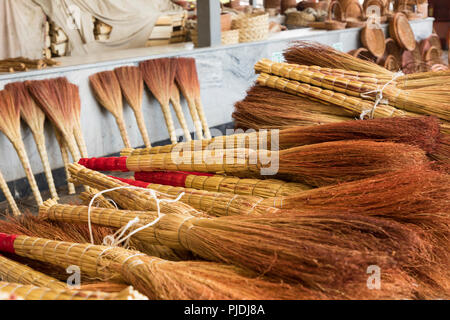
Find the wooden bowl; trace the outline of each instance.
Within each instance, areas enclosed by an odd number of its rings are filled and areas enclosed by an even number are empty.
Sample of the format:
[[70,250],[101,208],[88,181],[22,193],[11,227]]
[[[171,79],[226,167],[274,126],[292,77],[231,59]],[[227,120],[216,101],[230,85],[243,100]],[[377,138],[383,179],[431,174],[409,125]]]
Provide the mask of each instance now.
[[389,25],[389,32],[391,37],[395,39],[399,46],[409,51],[415,50],[416,44],[415,37],[407,18],[405,14],[401,12],[397,12],[393,17]]
[[361,40],[363,44],[374,56],[378,58],[382,57],[384,53],[386,48],[385,39],[384,33],[382,29],[370,28],[367,26],[362,29],[361,34]]

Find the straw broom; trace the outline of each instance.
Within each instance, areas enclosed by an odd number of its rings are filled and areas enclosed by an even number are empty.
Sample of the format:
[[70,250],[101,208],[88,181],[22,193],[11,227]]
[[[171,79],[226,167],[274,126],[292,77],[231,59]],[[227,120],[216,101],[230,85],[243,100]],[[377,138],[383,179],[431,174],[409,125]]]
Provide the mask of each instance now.
[[66,284],[58,280],[43,273],[37,271],[27,266],[14,261],[0,255],[0,278],[2,281],[11,282],[27,285],[41,286],[42,287],[57,289],[66,289]]
[[192,140],[190,131],[189,130],[184,113],[183,114],[180,98],[180,93],[175,83],[172,87],[171,95],[170,100],[174,109],[184,134],[185,141],[190,141]]
[[70,175],[68,171],[68,167],[71,162],[69,156],[69,152],[66,141],[65,142],[64,138],[57,128],[54,125],[54,129],[55,137],[58,143],[60,150],[65,170],[68,189],[68,194],[75,194],[76,192],[75,185],[70,182],[69,181],[69,177]]
[[121,67],[114,70],[116,76],[119,82],[123,94],[129,105],[132,109],[135,115],[136,121],[142,137],[145,146],[149,148],[151,147],[151,143],[149,137],[142,111],[143,90],[144,88],[143,79],[141,71],[138,67],[130,66],[125,67]]
[[144,80],[148,88],[161,106],[170,138],[171,142],[175,143],[178,141],[170,108],[170,101],[172,92],[172,88],[174,85],[174,81],[177,68],[177,62],[175,59],[165,58],[160,59],[148,60],[140,63],[139,66],[142,72]]
[[99,292],[61,289],[41,287],[30,285],[26,285],[4,282],[0,282],[0,293],[7,293],[5,294],[13,295],[22,300],[148,300],[148,298],[137,292],[131,287],[129,287],[121,292],[115,294]]
[[[79,197],[82,201],[83,204],[88,205],[89,205],[90,202],[99,191],[93,188],[88,188],[90,189],[81,193],[80,193]],[[113,209],[117,208],[113,205],[113,203],[107,199],[102,195],[98,195],[95,200],[94,205],[97,207],[112,209]]]
[[20,82],[10,83],[5,86],[5,90],[9,91],[13,97],[14,103],[20,110],[21,117],[27,124],[31,131],[37,147],[43,166],[44,171],[50,192],[52,198],[58,198],[58,197],[49,161],[45,144],[45,135],[44,131],[45,115],[41,109],[37,105],[30,95],[24,83]]
[[13,214],[17,216],[22,214],[21,213],[19,209],[18,210],[17,204],[13,197],[5,179],[4,178],[1,172],[0,173],[0,188],[2,191],[7,201],[9,206],[11,209]]
[[203,132],[203,124],[199,116],[199,112],[196,105],[195,100],[196,97],[194,91],[192,83],[199,80],[194,78],[198,73],[192,74],[193,70],[188,67],[192,65],[189,58],[178,58],[178,66],[176,74],[176,83],[181,92],[187,101],[187,102],[191,115],[194,125],[196,134],[198,139],[201,140],[207,136],[207,132]]
[[378,174],[394,171],[415,164],[424,164],[428,163],[425,153],[417,147],[396,143],[359,140],[351,140],[347,141],[335,141],[303,146],[277,151],[242,149],[236,149],[201,151],[135,156],[117,158],[120,162],[113,171],[194,171],[215,173],[219,172],[234,175],[258,175],[265,174],[265,170],[270,170],[270,174],[287,174],[291,176],[291,180],[313,186],[322,186],[366,178]]
[[[275,216],[271,215],[212,218],[199,218],[176,215],[165,215],[155,225],[135,234],[136,239],[152,243],[163,243],[174,248],[184,248],[189,249],[207,260],[230,263],[278,279],[295,283],[299,282],[313,289],[331,288],[364,276],[366,264],[371,260],[387,267],[392,261],[392,253],[396,252],[395,261],[404,268],[416,266],[416,262],[428,259],[428,251],[426,241],[414,229],[386,220],[353,215],[347,215],[344,219],[334,215],[313,215],[286,213]],[[119,218],[128,222],[138,216],[140,222],[138,227],[146,225],[157,217],[157,213],[109,210],[93,208],[91,212],[92,222],[101,224],[123,226]],[[47,218],[68,221],[86,222],[88,218],[88,207],[60,205],[48,201],[40,210],[40,215]]]
[[114,117],[118,126],[125,147],[130,148],[131,146],[125,124],[123,114],[123,103],[120,85],[114,72],[115,71],[106,71],[94,74],[89,77],[90,83],[96,98],[101,105],[111,113]]
[[194,174],[187,172],[136,172],[134,176],[136,180],[154,184],[169,185],[175,187],[189,188],[213,192],[226,193],[241,195],[255,196],[265,198],[295,194],[302,191],[312,189],[309,186],[302,184],[273,179],[262,180],[260,179],[243,179],[235,177],[216,175],[207,176]]
[[311,296],[304,293],[299,288],[280,283],[273,283],[257,279],[252,279],[243,275],[248,273],[237,267],[215,263],[198,261],[186,262],[172,262],[153,257],[150,257],[138,252],[115,247],[109,247],[86,244],[54,241],[46,239],[2,234],[3,241],[0,250],[12,252],[19,255],[64,267],[71,265],[78,265],[84,274],[113,282],[132,284],[137,290],[152,299],[184,300],[201,299],[299,299]]
[[32,172],[28,157],[22,138],[20,129],[20,110],[18,106],[14,104],[13,98],[9,92],[3,89],[0,93],[0,129],[10,141],[13,145],[18,155],[23,167],[33,193],[35,199],[38,205],[42,204],[42,198],[34,176]]
[[71,109],[73,113],[74,119],[74,126],[73,124],[74,129],[73,134],[75,138],[78,147],[82,158],[83,157],[88,154],[87,150],[87,146],[83,136],[81,125],[81,103],[80,99],[78,86],[70,83],[68,89],[70,93],[69,94],[68,103],[72,104]]
[[177,82],[184,96],[188,102],[188,104],[194,103],[202,125],[204,136],[207,139],[211,139],[211,135],[202,103],[201,98],[200,89],[200,85],[197,71],[196,62],[194,58],[178,58]]

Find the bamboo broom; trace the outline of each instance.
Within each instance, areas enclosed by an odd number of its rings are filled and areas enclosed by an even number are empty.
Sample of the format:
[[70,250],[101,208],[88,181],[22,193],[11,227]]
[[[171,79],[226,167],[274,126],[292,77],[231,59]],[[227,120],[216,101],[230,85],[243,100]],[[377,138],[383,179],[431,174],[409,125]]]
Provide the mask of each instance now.
[[143,90],[144,88],[142,73],[138,67],[130,66],[126,67],[121,67],[114,70],[116,76],[119,82],[123,94],[129,105],[132,109],[135,115],[136,121],[142,137],[144,144],[147,148],[151,148],[151,144],[142,111]]
[[140,63],[139,66],[142,72],[144,80],[148,88],[161,106],[170,138],[171,142],[175,143],[178,141],[170,108],[170,102],[177,66],[177,60],[168,58],[149,60]]
[[148,298],[129,287],[121,292],[116,294],[88,291],[82,291],[63,289],[41,287],[30,285],[26,285],[4,282],[0,282],[0,293],[4,293],[15,296],[22,300],[148,300]]
[[241,195],[255,196],[265,198],[290,195],[306,190],[312,189],[309,186],[302,184],[273,179],[262,180],[260,179],[243,179],[235,177],[216,175],[204,176],[206,175],[191,174],[188,172],[136,172],[134,176],[137,181],[149,182],[153,184],[168,185],[175,187],[189,188],[213,192],[226,193]]
[[70,83],[68,88],[69,92],[69,97],[67,102],[71,104],[71,109],[73,113],[74,119],[74,126],[73,124],[74,129],[73,134],[75,138],[78,147],[81,155],[83,157],[88,154],[87,150],[87,146],[83,134],[81,124],[81,103],[79,94],[79,90],[78,86]]
[[178,89],[175,83],[172,87],[171,95],[170,100],[174,109],[182,129],[183,129],[185,141],[190,141],[192,140],[190,131],[189,130],[184,113],[183,114],[180,98],[180,94]]
[[20,129],[20,109],[14,103],[13,98],[9,92],[5,90],[0,90],[0,129],[10,141],[14,147],[18,155],[23,167],[35,199],[38,205],[42,204],[42,198],[34,176],[32,172],[28,157],[22,138]]
[[22,214],[21,213],[19,209],[18,210],[17,204],[13,197],[5,179],[4,178],[1,172],[0,173],[0,188],[2,191],[4,195],[13,214],[17,216]]
[[0,255],[0,280],[8,282],[12,282],[25,285],[31,285],[55,289],[66,289],[66,284],[58,280],[43,273],[37,271],[27,266],[14,261]]
[[30,95],[24,83],[20,82],[10,83],[5,86],[5,90],[9,91],[13,97],[14,103],[20,111],[21,117],[27,124],[31,131],[37,147],[43,166],[44,171],[50,192],[52,198],[58,198],[58,196],[55,185],[51,169],[45,144],[45,135],[44,131],[45,115],[41,109],[37,105]]
[[193,86],[191,83],[198,80],[192,79],[196,76],[190,72],[193,71],[187,66],[191,64],[187,58],[178,58],[178,66],[176,74],[176,83],[181,92],[187,101],[190,112],[194,125],[198,140],[202,140],[205,136],[206,139],[207,132],[203,132],[203,123],[199,117],[199,113],[195,101],[195,94],[193,91]]
[[8,251],[20,256],[24,256],[64,267],[71,265],[78,265],[83,273],[90,276],[114,282],[133,284],[137,290],[152,299],[167,299],[172,300],[191,299],[300,299],[311,296],[309,291],[304,292],[297,286],[292,286],[280,283],[273,283],[257,279],[251,279],[243,275],[249,273],[237,267],[215,263],[198,261],[186,262],[172,262],[153,257],[147,256],[141,253],[116,247],[109,247],[86,244],[54,241],[46,239],[2,234],[0,251]]
[[[286,174],[290,175],[293,181],[304,183],[313,186],[323,186],[347,181],[358,180],[378,174],[394,171],[415,164],[424,164],[428,163],[425,153],[417,147],[396,143],[358,140],[328,142],[298,147],[277,151],[242,149],[235,149],[204,151],[189,151],[181,153],[173,153],[112,158],[110,160],[119,162],[115,167],[111,166],[111,171],[188,171],[235,174],[244,175],[253,174],[262,175],[267,174],[271,175]],[[103,163],[106,159],[100,159]]]
[[[194,58],[178,58],[177,82],[182,92],[189,104],[193,102],[194,103],[202,125],[204,136],[207,139],[211,139],[211,135],[202,103],[201,98],[200,89],[200,85],[197,71],[196,62]],[[189,100],[193,100],[190,103]]]
[[55,126],[54,125],[54,129],[55,137],[58,143],[60,150],[65,170],[68,189],[68,194],[71,195],[76,193],[76,191],[75,187],[73,183],[69,182],[69,177],[70,175],[68,171],[68,167],[71,162],[69,156],[69,152],[66,141],[65,141],[63,136]]
[[273,62],[267,59],[262,59],[255,66],[256,71],[281,77],[291,80],[293,80],[349,95],[366,99],[376,99],[376,94],[381,90],[384,97],[388,99],[390,104],[398,108],[414,112],[435,114],[446,120],[450,120],[450,113],[446,111],[445,103],[434,100],[432,94],[425,94],[418,91],[412,91],[406,92],[391,85],[385,85],[381,86],[348,79],[344,77],[329,76],[318,72],[312,72],[297,65]]
[[[429,257],[426,240],[421,238],[418,233],[406,226],[385,220],[353,215],[347,215],[344,220],[334,215],[313,215],[286,213],[275,216],[267,215],[255,217],[248,216],[213,218],[199,218],[174,215],[165,215],[154,225],[135,234],[136,239],[152,243],[163,243],[171,247],[189,249],[204,258],[213,261],[231,263],[258,273],[264,273],[268,276],[290,282],[301,283],[313,289],[335,288],[348,281],[364,278],[366,262],[374,260],[387,267],[392,261],[392,252],[396,252],[395,261],[404,268],[416,266],[418,261],[426,261]],[[138,216],[140,222],[137,227],[143,226],[156,218],[158,214],[146,212],[121,211],[91,208],[91,219],[95,223],[120,227]],[[88,222],[88,207],[60,205],[48,200],[40,209],[40,215],[47,218],[75,222]],[[128,222],[121,223],[119,217]]]
[[266,131],[239,133],[227,136],[219,136],[210,140],[194,141],[150,148],[138,149],[123,149],[120,156],[166,153],[180,151],[214,149],[243,148],[258,149],[271,149],[275,148],[286,149],[294,147],[324,142],[346,140],[371,140],[381,142],[394,142],[403,143],[419,147],[428,153],[433,153],[442,138],[440,134],[440,124],[436,117],[421,116],[419,117],[398,117],[378,119],[370,119],[363,121],[356,121],[350,120],[329,124],[323,124],[319,126],[294,126],[278,131]]
[[114,116],[124,143],[125,147],[130,148],[131,146],[123,116],[123,103],[120,85],[114,72],[115,71],[106,71],[94,74],[89,77],[90,83],[98,102]]

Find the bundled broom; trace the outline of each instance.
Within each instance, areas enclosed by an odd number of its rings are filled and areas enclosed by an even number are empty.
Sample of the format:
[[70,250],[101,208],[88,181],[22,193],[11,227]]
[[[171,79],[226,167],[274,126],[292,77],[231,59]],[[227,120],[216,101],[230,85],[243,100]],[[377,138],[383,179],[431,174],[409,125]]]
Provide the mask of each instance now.
[[20,82],[15,83],[10,83],[5,86],[5,90],[9,91],[13,97],[14,103],[20,111],[21,117],[27,124],[31,131],[37,147],[43,166],[44,171],[52,199],[58,197],[49,161],[45,144],[45,135],[44,131],[45,115],[41,109],[37,105],[30,95],[24,83]]
[[175,143],[178,141],[170,108],[170,101],[174,84],[175,75],[177,70],[177,59],[162,58],[160,59],[148,60],[140,63],[139,66],[142,72],[146,85],[160,104],[161,106],[168,130],[171,142]]
[[299,299],[311,297],[310,291],[302,290],[300,286],[291,286],[286,284],[269,282],[256,278],[252,279],[248,277],[249,273],[240,268],[216,263],[196,261],[172,262],[149,256],[141,253],[120,248],[94,245],[55,241],[47,239],[1,234],[0,251],[6,251],[21,256],[46,262],[58,266],[66,267],[72,265],[78,265],[83,273],[89,276],[114,282],[131,284],[140,292],[152,299],[172,299],[176,300],[187,299]]
[[[344,287],[347,282],[364,281],[367,263],[387,267],[394,261],[404,268],[422,267],[428,257],[426,240],[420,236],[420,232],[395,222],[349,214],[345,218],[334,215],[313,215],[290,213],[278,215],[248,216],[213,218],[198,218],[172,214],[162,216],[158,222],[151,227],[143,228],[134,236],[142,241],[165,244],[174,248],[185,248],[191,250],[205,259],[230,263],[274,278],[296,283],[299,281],[308,287],[323,291]],[[139,222],[136,227],[143,227],[158,217],[157,213],[145,212],[121,211],[91,208],[91,222],[122,227],[138,216]],[[60,205],[48,201],[40,210],[40,215],[52,219],[75,222],[87,222],[89,207]]]
[[81,126],[81,103],[79,93],[79,88],[75,84],[69,83],[68,85],[69,97],[66,103],[71,104],[70,109],[72,111],[74,119],[73,120],[74,124],[73,125],[73,130],[74,128],[73,134],[80,152],[82,158],[86,156],[84,155],[88,155],[86,142],[85,142]]
[[35,199],[38,205],[42,204],[42,198],[30,165],[27,153],[24,144],[22,140],[20,118],[20,109],[18,105],[15,105],[12,95],[7,90],[0,90],[0,129],[10,141],[14,147],[18,155],[23,167]]
[[131,146],[123,116],[123,105],[121,89],[119,82],[114,71],[105,71],[94,74],[89,77],[90,83],[95,96],[99,103],[113,115],[115,119],[125,146],[125,147],[130,148]]
[[60,149],[61,155],[63,162],[66,175],[67,184],[68,190],[68,194],[75,194],[76,192],[75,187],[72,183],[67,180],[69,180],[69,176],[68,167],[71,162],[69,152],[70,154],[69,149],[65,140],[63,136],[55,126],[53,125],[55,137],[58,143]]
[[95,291],[83,291],[64,289],[41,287],[30,285],[23,285],[14,283],[2,282],[0,280],[0,293],[12,295],[21,300],[148,300],[148,298],[134,290],[131,286],[119,293],[114,294]]
[[124,96],[129,105],[132,109],[135,115],[136,121],[145,145],[148,149],[152,146],[149,138],[148,133],[142,111],[142,107],[143,93],[144,87],[142,73],[138,67],[130,66],[121,67],[114,70],[116,76],[118,80]]
[[[291,180],[313,186],[321,186],[361,179],[383,173],[390,172],[415,164],[424,164],[428,161],[424,151],[416,147],[403,144],[387,142],[377,142],[361,140],[351,140],[347,141],[335,141],[303,146],[277,151],[242,149],[195,151],[178,152],[116,158],[111,158],[111,166],[109,171],[192,171],[216,173],[224,173],[241,176],[250,175],[276,175],[285,174],[291,176]],[[100,159],[103,163],[106,159]]]
[[190,131],[187,124],[186,119],[182,110],[182,109],[179,90],[174,82],[172,88],[170,100],[178,119],[184,134],[184,137],[185,141],[190,141],[192,140]]
[[177,58],[178,64],[176,75],[176,82],[183,95],[187,101],[198,139],[204,139],[202,138],[211,139],[211,135],[201,101],[200,88],[195,59],[191,58]]
[[0,188],[2,191],[6,199],[11,210],[14,215],[20,215],[21,213],[17,206],[17,204],[13,197],[5,179],[4,178],[1,172],[0,173]]

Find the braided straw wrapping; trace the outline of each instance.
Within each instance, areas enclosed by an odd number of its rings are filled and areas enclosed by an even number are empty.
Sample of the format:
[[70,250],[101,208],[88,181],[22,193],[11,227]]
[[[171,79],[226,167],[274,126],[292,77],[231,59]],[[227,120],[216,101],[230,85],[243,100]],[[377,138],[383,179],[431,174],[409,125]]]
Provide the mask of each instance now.
[[14,261],[4,257],[0,255],[0,281],[12,282],[27,285],[41,286],[42,287],[57,289],[66,289],[66,284],[58,280],[43,273],[37,271],[27,266]]
[[175,83],[172,87],[171,95],[170,100],[180,124],[184,134],[186,141],[190,141],[192,140],[191,136],[182,108],[180,100],[180,94],[178,89]]
[[65,141],[61,134],[57,128],[54,128],[54,130],[55,136],[60,148],[62,159],[64,164],[67,181],[68,187],[68,193],[71,194],[75,194],[76,192],[74,184],[69,181],[70,177],[70,174],[68,170],[68,166],[70,165],[71,161],[70,161],[68,149]]
[[45,144],[45,137],[44,135],[40,136],[35,136],[34,134],[34,137],[39,154],[43,165],[44,171],[49,188],[50,192],[52,198],[57,198],[58,196],[55,184],[52,173],[51,167],[49,161],[47,152]]
[[148,298],[137,292],[130,287],[118,293],[105,293],[97,291],[96,292],[90,291],[83,291],[63,289],[41,287],[29,285],[24,285],[4,282],[0,282],[0,293],[4,293],[15,296],[19,299],[26,300],[148,300]]
[[[344,94],[298,82],[293,80],[289,80],[279,77],[270,75],[262,72],[257,79],[258,84],[280,90],[289,93],[301,96],[306,96],[337,105],[351,112],[356,116],[360,116],[362,112],[367,112],[373,109],[374,103],[357,97],[349,96]],[[373,112],[373,118],[380,118],[396,116],[405,116],[404,112],[388,105],[378,105],[376,109]]]
[[17,204],[13,197],[5,179],[4,178],[1,172],[0,173],[0,188],[2,191],[12,211],[15,216],[21,215],[21,213],[17,206]]

